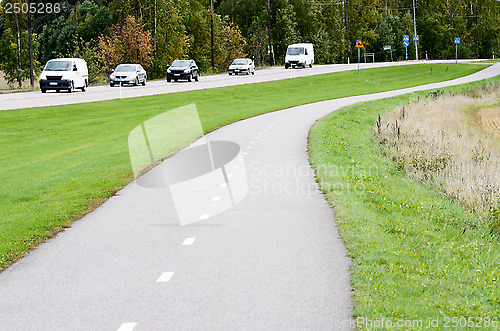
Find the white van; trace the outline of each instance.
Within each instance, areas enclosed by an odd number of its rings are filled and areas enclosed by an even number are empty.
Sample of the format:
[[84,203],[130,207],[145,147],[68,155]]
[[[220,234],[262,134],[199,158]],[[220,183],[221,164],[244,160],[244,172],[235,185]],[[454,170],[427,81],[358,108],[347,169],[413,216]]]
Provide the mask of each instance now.
[[312,67],[314,60],[314,49],[312,43],[300,43],[298,44],[293,44],[288,46],[285,58],[285,69],[292,67],[300,67],[304,68],[307,66]]
[[84,93],[88,85],[88,70],[86,61],[79,58],[61,58],[50,60],[47,62],[39,78],[41,92],[44,93],[48,90],[55,90],[57,93],[61,90],[66,90],[71,93],[75,89],[81,89]]

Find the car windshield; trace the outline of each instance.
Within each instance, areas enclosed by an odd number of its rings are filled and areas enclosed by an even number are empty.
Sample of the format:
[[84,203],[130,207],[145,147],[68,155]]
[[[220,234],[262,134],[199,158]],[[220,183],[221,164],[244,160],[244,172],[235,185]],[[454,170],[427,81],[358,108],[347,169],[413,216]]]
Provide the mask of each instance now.
[[233,61],[232,64],[235,65],[246,65],[247,63],[247,61],[242,59],[237,59]]
[[136,70],[136,66],[134,65],[120,65],[116,67],[115,72],[134,72]]
[[70,61],[56,61],[50,60],[46,65],[44,69],[46,71],[71,71],[72,67],[72,62]]
[[189,67],[190,65],[190,61],[188,60],[174,60],[171,66],[174,67]]
[[304,54],[304,48],[298,47],[289,47],[287,51],[287,54],[290,55],[300,55]]

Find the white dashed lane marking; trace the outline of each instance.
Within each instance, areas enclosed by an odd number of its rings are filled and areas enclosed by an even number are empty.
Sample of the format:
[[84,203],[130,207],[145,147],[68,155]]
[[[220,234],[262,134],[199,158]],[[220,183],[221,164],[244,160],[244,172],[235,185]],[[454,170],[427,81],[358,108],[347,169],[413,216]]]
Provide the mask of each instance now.
[[133,322],[125,322],[127,323],[122,323],[120,327],[116,330],[119,331],[130,331],[134,330],[134,329],[137,325],[137,323]]
[[160,276],[156,281],[157,283],[162,282],[166,282],[170,281],[174,274],[174,272],[163,272]]
[[188,246],[186,245],[191,245],[195,242],[196,238],[191,237],[187,237],[189,238],[186,238],[182,244],[183,245]]

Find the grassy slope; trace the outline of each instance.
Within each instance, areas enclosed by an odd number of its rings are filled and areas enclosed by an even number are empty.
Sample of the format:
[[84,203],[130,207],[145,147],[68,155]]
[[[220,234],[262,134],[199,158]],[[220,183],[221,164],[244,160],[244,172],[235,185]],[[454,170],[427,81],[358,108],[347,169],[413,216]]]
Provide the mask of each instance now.
[[[335,211],[338,225],[350,255],[353,259],[351,272],[354,291],[355,315],[371,319],[423,319],[447,316],[452,317],[500,317],[500,290],[498,286],[500,275],[500,239],[491,235],[488,228],[479,217],[466,211],[456,203],[445,199],[434,189],[419,183],[408,180],[405,175],[397,170],[397,166],[384,157],[372,134],[377,115],[390,111],[416,97],[424,97],[425,92],[355,105],[334,112],[317,123],[311,131],[309,143],[311,162],[318,170],[318,181]],[[442,318],[440,328],[444,326]]]
[[[378,69],[362,70],[359,75],[354,72],[346,72],[264,83],[155,96],[62,106],[0,112],[0,173],[2,180],[0,186],[0,270],[19,257],[36,243],[49,237],[110,196],[116,191],[132,180],[130,164],[128,159],[127,136],[132,129],[143,121],[173,108],[195,102],[206,132],[232,122],[259,114],[306,103],[358,94],[370,93],[451,79],[472,73],[483,67],[475,65],[460,65],[456,68],[445,65],[416,65]],[[432,66],[432,76],[428,75]]]

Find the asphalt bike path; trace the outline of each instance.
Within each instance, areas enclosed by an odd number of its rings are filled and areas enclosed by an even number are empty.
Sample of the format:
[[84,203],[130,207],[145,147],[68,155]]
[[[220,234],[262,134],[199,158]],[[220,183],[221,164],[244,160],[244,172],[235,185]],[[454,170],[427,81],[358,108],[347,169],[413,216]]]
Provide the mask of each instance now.
[[[6,330],[335,330],[353,329],[351,290],[349,280],[349,260],[336,228],[334,214],[319,190],[308,161],[307,138],[310,128],[318,119],[339,108],[356,103],[489,78],[500,74],[500,63],[474,74],[451,81],[400,90],[338,99],[296,107],[259,116],[228,125],[205,136],[209,142],[230,141],[239,145],[239,154],[227,169],[226,178],[244,168],[246,177],[245,198],[220,214],[200,214],[197,221],[181,227],[173,193],[167,189],[143,187],[136,182],[131,183],[100,207],[51,240],[39,246],[35,250],[0,274],[0,326]],[[211,201],[216,206],[221,200],[220,196],[214,196]]]

